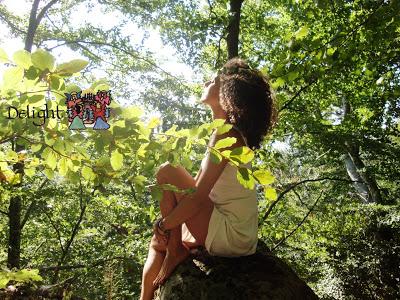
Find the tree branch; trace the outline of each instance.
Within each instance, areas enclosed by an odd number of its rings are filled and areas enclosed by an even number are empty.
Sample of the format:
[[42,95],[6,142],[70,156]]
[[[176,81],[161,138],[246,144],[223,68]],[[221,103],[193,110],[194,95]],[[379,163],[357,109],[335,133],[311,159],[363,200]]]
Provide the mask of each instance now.
[[327,177],[323,177],[321,178],[311,179],[307,179],[297,182],[288,184],[286,189],[281,193],[279,195],[277,199],[271,203],[271,204],[268,208],[262,219],[259,223],[259,226],[261,226],[263,222],[267,219],[270,214],[275,206],[279,201],[283,199],[284,195],[299,185],[309,182],[315,182],[327,180],[338,181],[348,182],[349,183],[360,182],[360,181],[344,179],[342,178]]
[[[30,216],[31,213],[37,201],[36,197],[34,196],[35,197],[30,204],[24,216],[20,226],[21,226],[21,230],[22,230],[25,224]],[[40,191],[45,185],[49,180],[46,178],[39,187],[37,191]]]
[[280,112],[285,109],[287,109],[292,102],[305,90],[307,89],[313,84],[318,81],[318,78],[313,78],[309,83],[298,90],[294,96],[281,107],[278,111],[279,112]]
[[278,242],[271,250],[271,252],[273,251],[285,241],[303,224],[318,202],[325,191],[326,190],[323,190],[317,199],[312,206],[308,211],[307,213],[298,225],[285,237]]
[[0,19],[4,21],[10,28],[19,33],[25,35],[27,34],[27,32],[23,30],[13,23],[11,21],[8,17],[9,16],[0,13]]
[[115,256],[107,259],[102,259],[98,260],[91,264],[80,264],[74,265],[54,266],[35,266],[29,267],[33,269],[38,269],[42,272],[43,271],[52,271],[65,270],[69,270],[83,268],[92,268],[100,265],[106,262],[117,259],[128,259],[128,257],[119,256]]
[[31,52],[33,44],[33,41],[36,30],[38,24],[36,22],[36,16],[38,7],[40,0],[34,0],[30,14],[29,20],[28,31],[26,35],[25,44],[25,50],[29,52]]
[[57,2],[57,0],[51,0],[49,3],[44,6],[37,16],[36,21],[37,25],[38,25],[49,8]]
[[[182,79],[170,73],[159,66],[154,62],[149,59],[146,58],[139,55],[136,55],[131,52],[120,47],[103,41],[93,41],[77,40],[73,41],[69,40],[63,40],[65,43],[65,45],[70,44],[76,44],[81,43],[95,45],[100,45],[110,47],[118,50],[122,52],[127,55],[143,61],[150,65],[159,70],[166,75],[173,78],[186,85]],[[51,40],[62,41],[60,40],[62,39],[49,39]]]
[[61,235],[57,227],[50,216],[46,211],[47,210],[43,210],[43,211],[48,219],[49,219],[50,223],[54,229],[56,233],[58,241],[60,245],[61,251],[64,252],[64,247],[62,243],[61,236]]

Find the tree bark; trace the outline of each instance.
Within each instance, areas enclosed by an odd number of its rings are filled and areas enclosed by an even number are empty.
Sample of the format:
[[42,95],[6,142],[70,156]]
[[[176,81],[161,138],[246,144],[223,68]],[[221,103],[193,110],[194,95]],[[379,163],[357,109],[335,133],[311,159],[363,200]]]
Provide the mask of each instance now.
[[[355,186],[358,192],[359,196],[364,202],[372,203],[382,203],[382,199],[380,191],[376,181],[373,175],[368,170],[364,171],[366,167],[360,156],[360,146],[354,141],[347,140],[344,142],[347,152],[345,158],[345,163],[347,171],[350,177],[354,180],[361,180],[365,183],[356,183]],[[342,100],[343,106],[344,118],[351,113],[351,108],[350,104],[344,96]]]
[[241,8],[243,1],[244,0],[230,0],[230,9],[229,24],[227,30],[227,39],[228,57],[229,59],[238,56],[239,35],[240,27],[240,20]]
[[[9,232],[8,249],[7,266],[10,268],[20,268],[21,236],[23,223],[21,223],[22,206],[21,201],[21,197],[18,195],[12,197],[10,200],[8,216],[9,218]],[[33,42],[36,31],[41,19],[42,19],[47,10],[57,1],[55,0],[48,2],[38,14],[38,8],[40,0],[35,0],[32,5],[32,9],[31,9],[27,34],[25,40],[25,45],[24,49],[30,53],[32,50]],[[20,182],[15,187],[17,188],[22,186],[24,171],[24,166],[23,162],[18,162],[13,165],[14,173],[20,176]],[[14,139],[15,151],[18,153],[24,150],[23,146],[16,143]]]

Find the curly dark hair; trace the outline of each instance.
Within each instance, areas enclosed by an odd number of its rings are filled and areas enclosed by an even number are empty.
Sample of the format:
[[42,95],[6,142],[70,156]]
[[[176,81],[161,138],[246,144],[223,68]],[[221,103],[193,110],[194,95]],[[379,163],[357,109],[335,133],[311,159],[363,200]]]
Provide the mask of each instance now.
[[259,149],[264,138],[273,128],[276,124],[278,118],[277,113],[275,96],[274,92],[270,86],[268,77],[263,75],[260,71],[250,68],[246,61],[236,57],[227,61],[219,72],[220,88],[220,102],[222,107],[227,114],[228,118],[227,122],[237,126],[242,132],[247,140],[248,146],[252,149]]

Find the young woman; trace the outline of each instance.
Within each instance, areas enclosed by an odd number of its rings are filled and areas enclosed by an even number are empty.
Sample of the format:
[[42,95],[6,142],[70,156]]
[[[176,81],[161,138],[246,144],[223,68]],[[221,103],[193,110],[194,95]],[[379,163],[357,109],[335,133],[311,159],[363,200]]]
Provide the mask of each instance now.
[[[154,234],[150,243],[148,256],[143,270],[141,300],[152,299],[155,288],[169,277],[178,264],[188,257],[191,248],[204,246],[211,255],[224,256],[241,256],[255,253],[257,244],[257,227],[258,221],[256,191],[244,188],[238,181],[236,177],[237,168],[224,159],[217,165],[210,160],[208,149],[202,162],[200,170],[194,179],[183,167],[174,167],[167,162],[160,166],[156,177],[159,184],[170,183],[181,189],[196,187],[196,191],[190,195],[165,190],[160,204],[161,216],[154,224]],[[214,146],[217,141],[229,137],[235,137],[236,141],[232,146],[224,149],[230,150],[245,145],[254,150],[259,148],[264,137],[272,128],[276,122],[277,114],[274,97],[267,79],[259,71],[251,69],[245,61],[238,58],[230,59],[213,79],[205,83],[201,101],[212,109],[213,119],[226,119],[225,123],[233,124],[232,129],[226,133],[217,135],[215,130],[210,139],[209,146]],[[251,169],[251,162],[246,166]]]

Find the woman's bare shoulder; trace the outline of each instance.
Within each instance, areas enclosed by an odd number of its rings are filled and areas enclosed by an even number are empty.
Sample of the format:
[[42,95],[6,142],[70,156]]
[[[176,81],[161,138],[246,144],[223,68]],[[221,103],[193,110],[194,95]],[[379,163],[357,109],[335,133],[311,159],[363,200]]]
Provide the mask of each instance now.
[[230,130],[222,134],[217,134],[217,131],[215,130],[212,136],[211,141],[212,139],[211,144],[214,145],[215,145],[217,141],[228,137],[232,137],[236,138],[236,142],[232,145],[233,148],[238,147],[244,146],[246,145],[241,134],[238,130],[233,127]]

